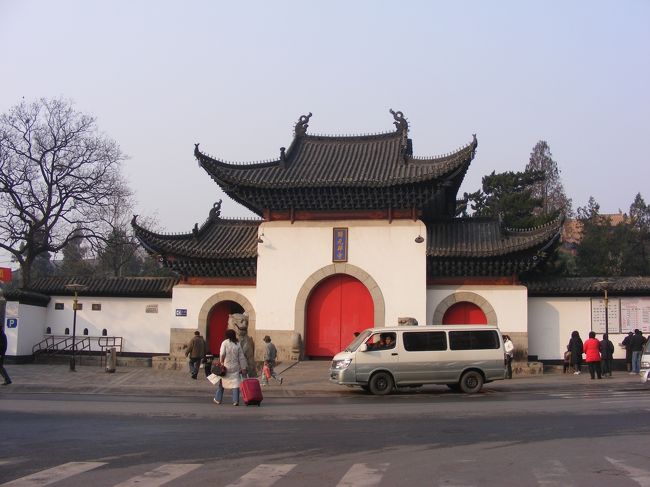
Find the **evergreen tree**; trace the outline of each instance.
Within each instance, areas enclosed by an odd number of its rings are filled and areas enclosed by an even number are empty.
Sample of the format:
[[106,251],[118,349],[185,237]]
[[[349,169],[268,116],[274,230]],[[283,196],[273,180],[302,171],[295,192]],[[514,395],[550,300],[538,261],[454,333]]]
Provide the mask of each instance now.
[[526,171],[540,171],[544,173],[544,177],[532,184],[532,197],[542,202],[541,205],[535,211],[544,215],[557,214],[558,210],[568,216],[572,214],[571,201],[566,195],[560,177],[560,170],[557,164],[553,159],[550,149],[546,141],[541,140],[534,147],[530,155],[529,162],[526,167]]

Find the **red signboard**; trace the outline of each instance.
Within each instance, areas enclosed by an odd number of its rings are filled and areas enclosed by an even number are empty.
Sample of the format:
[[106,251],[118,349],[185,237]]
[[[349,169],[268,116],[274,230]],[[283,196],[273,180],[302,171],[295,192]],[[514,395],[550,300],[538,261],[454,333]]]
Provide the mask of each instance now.
[[0,267],[0,282],[10,282],[12,279],[12,272],[11,268]]

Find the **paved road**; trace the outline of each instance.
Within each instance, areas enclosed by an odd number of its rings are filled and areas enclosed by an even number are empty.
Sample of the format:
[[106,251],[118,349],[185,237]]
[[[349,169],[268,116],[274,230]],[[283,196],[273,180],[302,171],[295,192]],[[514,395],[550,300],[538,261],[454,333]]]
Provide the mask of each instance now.
[[490,485],[577,486],[650,486],[650,467],[647,461],[647,439],[650,432],[650,391],[635,378],[621,376],[611,381],[592,381],[577,376],[502,382],[476,395],[454,394],[443,388],[378,397],[355,392],[328,395],[270,396],[261,407],[215,406],[200,395],[130,395],[14,392],[0,395],[0,428],[3,438],[0,481],[15,485],[46,485],[44,478],[56,485],[87,486],[165,485],[314,486],[402,485],[467,486]]

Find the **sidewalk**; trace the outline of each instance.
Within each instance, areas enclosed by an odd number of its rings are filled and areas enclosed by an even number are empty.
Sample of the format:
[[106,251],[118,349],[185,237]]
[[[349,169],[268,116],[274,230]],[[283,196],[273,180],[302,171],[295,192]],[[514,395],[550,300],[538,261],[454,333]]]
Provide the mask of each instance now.
[[[198,380],[191,380],[189,371],[169,370],[159,370],[146,367],[118,367],[115,373],[106,373],[103,367],[77,365],[75,372],[71,372],[68,365],[21,364],[5,366],[14,383],[8,386],[0,386],[0,395],[20,393],[50,393],[140,395],[205,397],[213,394],[214,386],[208,382],[201,369]],[[302,396],[327,397],[362,393],[359,388],[340,386],[328,380],[329,361],[304,361],[279,364],[276,370],[284,379],[283,386],[274,381],[263,389],[265,397],[297,397]],[[614,385],[621,388],[650,387],[650,383],[644,385],[638,375],[630,375],[624,371],[615,371],[612,378],[592,381],[586,371],[580,375],[553,373],[517,376],[512,380],[497,381],[486,385],[485,389],[506,391],[529,390],[552,391],[581,388],[601,387]],[[436,391],[445,390],[436,385]]]

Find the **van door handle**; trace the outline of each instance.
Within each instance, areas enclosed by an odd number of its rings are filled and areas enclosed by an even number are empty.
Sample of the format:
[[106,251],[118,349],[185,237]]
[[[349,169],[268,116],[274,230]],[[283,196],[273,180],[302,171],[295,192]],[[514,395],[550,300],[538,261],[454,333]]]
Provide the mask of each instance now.
[[399,354],[395,352],[394,352],[390,354],[393,356],[397,356]]

